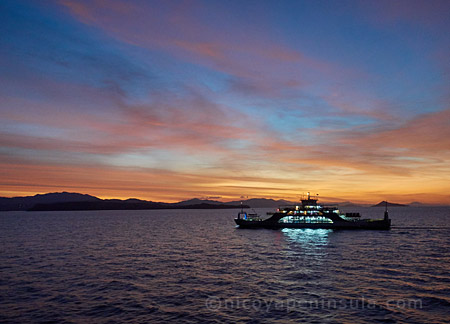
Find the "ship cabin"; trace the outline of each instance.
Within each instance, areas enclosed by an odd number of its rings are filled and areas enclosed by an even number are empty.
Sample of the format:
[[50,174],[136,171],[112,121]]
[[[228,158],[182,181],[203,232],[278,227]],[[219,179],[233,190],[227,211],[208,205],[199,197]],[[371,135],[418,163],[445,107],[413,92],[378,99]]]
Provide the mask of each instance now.
[[249,221],[262,221],[261,217],[255,212],[247,212],[242,209],[241,210],[238,214],[238,219],[241,219]]
[[318,197],[312,197],[308,191],[307,197],[301,200],[301,205],[285,207],[278,208],[278,212],[286,215],[279,219],[278,223],[333,223],[333,218],[339,217],[339,210],[334,207],[325,207],[319,204],[318,203]]

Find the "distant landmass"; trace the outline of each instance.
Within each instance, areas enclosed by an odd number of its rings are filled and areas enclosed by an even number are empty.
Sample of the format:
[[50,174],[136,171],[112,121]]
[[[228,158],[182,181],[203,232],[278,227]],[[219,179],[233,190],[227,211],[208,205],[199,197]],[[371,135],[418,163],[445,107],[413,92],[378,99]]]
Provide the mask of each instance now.
[[[409,205],[395,203],[387,202],[387,206],[390,207],[409,207]],[[386,205],[386,201],[383,201],[375,205],[371,206],[372,207],[385,207]]]
[[[155,209],[213,209],[236,208],[275,208],[283,206],[295,205],[301,203],[285,200],[278,200],[262,198],[253,198],[240,201],[222,202],[216,200],[200,199],[195,198],[174,203],[156,202],[132,198],[124,200],[116,199],[101,199],[92,195],[76,193],[62,192],[57,193],[38,194],[33,196],[6,198],[7,197],[0,197],[0,211],[64,211],[87,210],[132,210]],[[348,201],[330,203],[324,202],[324,205],[331,205],[341,207],[363,207],[369,205],[362,205],[353,203]],[[388,207],[405,207],[409,206],[414,207],[429,206],[418,202],[414,202],[409,205],[388,202]],[[384,207],[387,202],[383,201],[370,207]]]
[[58,193],[39,194],[34,196],[18,197],[10,198],[0,197],[0,211],[59,211],[82,210],[129,210],[152,209],[207,209],[244,208],[276,208],[280,206],[297,204],[295,202],[261,198],[254,198],[240,201],[222,202],[214,200],[197,199],[197,198],[187,200],[174,203],[155,202],[132,198],[124,200],[116,199],[101,199],[97,197],[85,194],[62,192]]
[[[243,204],[247,205],[253,208],[275,208],[281,206],[283,206],[299,204],[299,202],[295,202],[284,200],[278,200],[262,198],[251,198],[253,199],[242,200],[242,203]],[[230,205],[240,205],[241,201],[233,201],[229,202],[223,204]]]
[[[131,198],[126,200],[114,199],[101,199],[90,195],[75,193],[62,192],[56,193],[40,194],[33,196],[6,198],[0,196],[0,211],[61,211],[96,210],[134,210],[157,209],[213,209],[236,208],[241,208],[240,203],[235,205],[231,204],[226,204],[216,201],[203,200],[195,199],[174,203],[155,202]],[[248,205],[243,203],[242,208],[248,208]]]
[[341,207],[361,207],[365,205],[357,204],[347,201],[344,202],[340,202],[327,204],[324,205],[331,205],[329,204]]
[[412,202],[408,204],[409,206],[414,207],[429,207],[430,205],[419,202]]
[[[184,201],[181,201],[177,203],[172,204],[174,205],[179,206],[187,206],[196,205],[207,204],[220,205],[224,204],[223,202],[212,200],[204,200],[195,198],[193,199],[188,200]],[[235,205],[240,205],[240,203],[236,203]]]
[[11,198],[0,197],[0,211],[14,211],[27,210],[33,207],[37,204],[52,204],[56,203],[77,202],[97,202],[102,200],[98,198],[90,195],[84,194],[63,192],[61,193],[56,193],[38,194],[34,196],[19,197],[15,197]]

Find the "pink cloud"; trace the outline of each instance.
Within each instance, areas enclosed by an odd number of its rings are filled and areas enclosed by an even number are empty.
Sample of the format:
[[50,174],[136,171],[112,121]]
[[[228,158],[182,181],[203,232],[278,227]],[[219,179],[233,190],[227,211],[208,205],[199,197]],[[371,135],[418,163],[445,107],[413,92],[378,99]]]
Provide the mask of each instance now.
[[225,29],[206,24],[198,15],[202,7],[195,2],[158,2],[158,8],[153,8],[154,4],[143,2],[138,8],[136,5],[117,1],[120,5],[109,6],[109,2],[97,1],[91,2],[67,0],[60,2],[70,13],[82,21],[100,28],[121,41],[152,50],[156,49],[168,53],[174,57],[222,72],[239,79],[236,83],[249,86],[240,88],[244,91],[249,90],[263,96],[272,96],[279,97],[289,89],[298,90],[311,81],[317,73],[326,79],[342,81],[343,78],[361,78],[363,73],[350,67],[340,67],[333,63],[307,56],[303,53],[269,37],[264,31],[265,26],[262,20],[260,30],[251,32],[251,36],[241,31],[247,26],[228,24]]
[[[99,110],[79,109],[76,99],[74,103],[66,94],[65,100],[56,98],[53,102],[38,101],[15,97],[3,97],[0,115],[4,122],[8,121],[16,127],[32,127],[34,134],[26,135],[9,131],[0,133],[2,145],[12,148],[16,147],[60,151],[112,154],[148,148],[189,151],[196,150],[210,152],[220,152],[231,151],[222,143],[229,140],[250,139],[259,133],[255,121],[248,116],[233,109],[215,104],[200,96],[174,98],[169,92],[163,98],[173,98],[150,104],[136,105],[126,104],[119,96],[109,105],[108,94],[90,88],[60,83],[44,82],[39,83],[53,93],[62,88],[69,89],[71,97],[82,92],[86,101],[98,103]],[[39,133],[41,129],[45,130],[44,134]],[[60,105],[64,105],[63,110]]]

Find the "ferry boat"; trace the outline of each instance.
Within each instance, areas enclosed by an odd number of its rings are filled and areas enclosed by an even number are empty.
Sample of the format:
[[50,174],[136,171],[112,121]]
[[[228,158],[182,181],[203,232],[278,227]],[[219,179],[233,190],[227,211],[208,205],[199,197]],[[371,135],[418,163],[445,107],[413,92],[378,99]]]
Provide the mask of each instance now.
[[267,228],[271,229],[284,228],[312,228],[335,229],[363,229],[386,230],[390,229],[391,221],[388,214],[387,203],[383,219],[361,219],[360,213],[340,213],[337,207],[329,207],[318,204],[318,198],[311,196],[308,191],[307,197],[301,200],[301,205],[282,207],[278,208],[276,212],[271,213],[271,217],[264,219],[255,213],[247,213],[242,208],[234,222],[241,228]]

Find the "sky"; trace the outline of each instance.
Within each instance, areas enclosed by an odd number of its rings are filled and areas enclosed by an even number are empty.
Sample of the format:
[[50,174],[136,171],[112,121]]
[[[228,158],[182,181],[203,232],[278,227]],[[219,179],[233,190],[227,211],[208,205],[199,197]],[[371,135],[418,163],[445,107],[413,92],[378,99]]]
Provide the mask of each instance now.
[[247,197],[298,200],[303,193],[312,192],[329,201],[377,202],[383,200],[404,203],[417,201],[450,205],[450,1],[326,1],[182,0],[148,1],[94,0],[29,1],[4,0],[0,2],[0,196],[10,197],[61,191],[86,193],[103,198],[135,198],[171,202],[192,198],[213,198],[226,201]]

